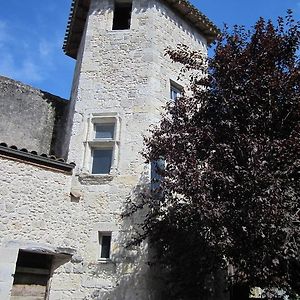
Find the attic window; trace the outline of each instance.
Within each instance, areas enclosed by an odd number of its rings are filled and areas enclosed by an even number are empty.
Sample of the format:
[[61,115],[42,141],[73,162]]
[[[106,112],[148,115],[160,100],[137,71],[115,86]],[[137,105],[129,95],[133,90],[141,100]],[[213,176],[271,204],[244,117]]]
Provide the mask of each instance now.
[[117,0],[114,4],[114,11],[113,26],[112,30],[123,30],[130,29],[131,20],[132,8],[132,1],[126,1]]

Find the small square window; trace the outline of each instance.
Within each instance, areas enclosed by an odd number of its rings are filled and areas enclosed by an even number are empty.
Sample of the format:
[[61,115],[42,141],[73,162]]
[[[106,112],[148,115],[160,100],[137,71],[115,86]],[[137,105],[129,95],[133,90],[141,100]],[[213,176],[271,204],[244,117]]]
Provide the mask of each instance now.
[[175,101],[176,100],[182,95],[182,87],[181,87],[173,82],[171,80],[170,89],[170,98]]
[[99,258],[105,260],[103,259],[107,260],[110,259],[111,253],[111,232],[99,232]]
[[113,149],[111,148],[107,149],[93,149],[92,158],[93,161],[92,166],[92,174],[109,174],[111,169],[112,161]]
[[97,123],[99,124],[95,124],[95,138],[98,139],[114,139],[115,125],[114,123]]

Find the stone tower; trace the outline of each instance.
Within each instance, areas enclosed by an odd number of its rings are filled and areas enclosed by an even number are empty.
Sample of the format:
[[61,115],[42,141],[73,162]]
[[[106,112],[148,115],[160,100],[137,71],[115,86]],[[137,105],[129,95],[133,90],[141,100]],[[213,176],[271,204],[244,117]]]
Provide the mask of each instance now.
[[[162,108],[170,98],[175,100],[185,85],[185,81],[178,81],[180,66],[164,55],[167,47],[175,48],[179,44],[185,44],[206,54],[207,46],[215,37],[218,31],[210,21],[186,0],[73,0],[72,8],[64,48],[66,54],[77,60],[71,102],[0,77],[0,85],[4,87],[0,97],[5,106],[9,105],[14,108],[7,112],[1,127],[12,129],[1,135],[5,140],[0,142],[0,182],[0,300],[12,299],[87,300],[93,299],[106,300],[167,300],[161,292],[159,272],[155,272],[148,264],[151,254],[146,241],[142,245],[126,247],[143,216],[139,214],[128,218],[121,217],[127,199],[138,201],[141,189],[149,189],[151,176],[150,166],[146,164],[141,154],[143,147],[143,135],[147,135],[149,127],[159,121]],[[68,161],[75,161],[76,166],[52,155],[63,155],[68,152],[68,140],[70,144]],[[32,119],[24,125],[23,119],[27,116]],[[37,119],[46,123],[37,125]],[[11,113],[16,114],[11,121]]]
[[[80,272],[80,290],[82,295],[102,299],[125,299],[132,300],[153,299],[159,297],[155,290],[155,278],[150,273],[147,264],[147,244],[137,248],[124,248],[130,234],[132,223],[120,218],[124,203],[128,197],[134,197],[139,189],[148,185],[150,181],[150,170],[140,153],[143,148],[143,135],[147,133],[150,125],[158,122],[162,108],[166,102],[183,88],[184,82],[177,82],[180,67],[164,55],[166,47],[176,48],[177,44],[183,44],[206,53],[207,45],[216,37],[217,30],[210,21],[187,1],[161,0],[75,0],[73,6],[64,47],[65,53],[77,60],[72,93],[72,102],[74,114],[69,154],[69,160],[76,162],[71,193],[74,201],[82,205],[81,221],[76,234],[78,238],[77,259],[82,265]],[[70,275],[76,277],[74,267]]]
[[[176,48],[177,44],[187,44],[190,48],[206,53],[208,44],[214,39],[218,31],[210,21],[186,0],[74,0],[64,46],[65,53],[77,60],[71,102],[2,77],[0,81],[0,101],[5,110],[0,143],[0,300],[29,299],[70,300],[76,299],[123,300],[167,300],[161,292],[159,272],[155,272],[148,264],[151,253],[146,242],[138,246],[126,247],[143,214],[128,218],[121,218],[126,200],[138,201],[141,189],[149,189],[151,176],[150,166],[146,164],[141,154],[143,147],[143,135],[147,135],[149,127],[159,121],[162,108],[171,97],[174,101],[185,85],[184,81],[177,80],[181,66],[172,62],[165,54],[166,47]],[[76,166],[52,155],[64,155],[69,151],[68,161],[76,162]]]

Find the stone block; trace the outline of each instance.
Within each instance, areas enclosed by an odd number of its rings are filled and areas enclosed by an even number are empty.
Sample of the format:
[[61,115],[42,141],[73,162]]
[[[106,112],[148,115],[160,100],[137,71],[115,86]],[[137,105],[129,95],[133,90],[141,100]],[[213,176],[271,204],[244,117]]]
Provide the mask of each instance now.
[[0,263],[0,282],[6,282],[10,284],[13,280],[13,276],[15,268],[15,264],[4,263]]
[[57,291],[75,291],[80,289],[81,284],[81,280],[80,276],[76,275],[68,274],[65,275],[61,274],[52,279],[51,289],[52,288]]
[[98,289],[104,288],[108,288],[112,287],[112,283],[110,280],[101,278],[89,277],[87,277],[83,279],[82,286],[88,288],[100,288]]
[[8,282],[0,282],[0,299],[6,300],[10,299],[10,293],[12,285],[7,283]]
[[17,248],[8,248],[2,247],[4,248],[0,248],[0,264],[3,263],[9,263],[14,264],[16,263],[19,249]]

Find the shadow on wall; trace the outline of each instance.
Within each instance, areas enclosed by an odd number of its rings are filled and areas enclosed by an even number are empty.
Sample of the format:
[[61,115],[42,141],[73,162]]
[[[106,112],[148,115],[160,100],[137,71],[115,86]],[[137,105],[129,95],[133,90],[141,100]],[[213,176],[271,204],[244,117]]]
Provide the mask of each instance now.
[[[113,264],[103,265],[99,265],[94,275],[98,278],[103,276],[103,272],[113,274],[114,279],[111,286],[101,289],[96,290],[83,300],[95,299],[100,300],[163,300],[170,299],[165,280],[165,272],[157,264],[153,264],[153,258],[155,254],[155,249],[148,244],[147,239],[140,243],[132,243],[138,235],[143,233],[142,229],[143,221],[147,213],[145,204],[145,200],[149,199],[151,191],[151,185],[149,181],[149,167],[145,166],[139,182],[128,197],[123,206],[123,216],[119,234],[115,241],[117,248],[113,251],[112,260]],[[224,292],[225,281],[222,272],[216,274],[214,283],[216,291],[214,295],[205,300],[229,300],[229,294]]]
[[[160,278],[160,274],[154,267],[150,266],[152,248],[151,250],[146,240],[137,245],[132,244],[133,239],[141,232],[141,224],[145,215],[145,210],[139,210],[133,214],[129,214],[129,209],[133,206],[140,207],[143,201],[141,195],[146,195],[150,192],[149,175],[149,171],[148,166],[145,166],[144,171],[140,178],[139,182],[132,192],[128,197],[126,202],[123,207],[123,214],[127,216],[122,218],[122,222],[120,227],[120,231],[114,243],[117,245],[112,254],[112,259],[115,269],[115,274],[114,285],[108,290],[95,290],[91,296],[85,298],[85,300],[91,299],[106,300],[157,300],[161,299],[159,294],[161,282]],[[103,274],[103,264],[99,266],[99,274]]]

